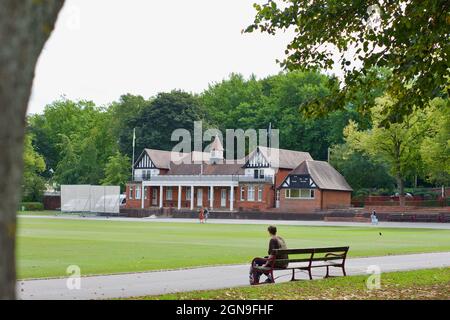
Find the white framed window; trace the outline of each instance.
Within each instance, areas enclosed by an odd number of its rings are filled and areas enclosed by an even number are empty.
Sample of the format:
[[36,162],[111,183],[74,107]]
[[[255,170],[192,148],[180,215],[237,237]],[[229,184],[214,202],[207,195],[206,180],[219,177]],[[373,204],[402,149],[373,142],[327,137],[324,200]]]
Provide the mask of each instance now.
[[186,200],[190,200],[191,198],[191,188],[187,187],[189,188],[186,188]]
[[258,186],[258,201],[261,202],[263,197],[263,188],[262,186]]
[[207,197],[208,201],[211,199],[211,188],[208,187]]
[[148,187],[145,187],[143,188],[144,200],[147,200],[148,196]]
[[255,190],[254,186],[249,186],[248,189],[247,200],[250,201],[254,201],[255,199]]
[[129,189],[129,199],[133,199],[133,186],[130,186]]
[[313,199],[315,195],[313,189],[286,189],[286,198],[291,199]]
[[167,187],[166,190],[166,200],[172,200],[173,198],[173,192],[172,187]]
[[245,189],[242,185],[240,188],[240,201],[245,201]]
[[135,197],[135,199],[140,200],[141,198],[141,188],[140,186],[136,186]]

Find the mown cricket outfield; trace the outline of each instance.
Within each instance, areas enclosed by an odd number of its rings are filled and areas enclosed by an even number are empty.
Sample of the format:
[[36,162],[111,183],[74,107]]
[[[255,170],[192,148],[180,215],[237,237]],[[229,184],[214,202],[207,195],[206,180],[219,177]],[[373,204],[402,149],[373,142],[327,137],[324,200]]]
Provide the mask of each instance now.
[[[235,224],[210,224],[146,222],[134,222],[107,220],[63,220],[20,217],[18,221],[18,240],[17,247],[18,279],[67,276],[66,270],[69,265],[76,265],[80,267],[82,275],[133,272],[212,265],[249,263],[253,257],[267,254],[268,234],[264,225]],[[279,235],[285,238],[288,246],[293,248],[350,245],[349,257],[356,257],[429,252],[450,251],[450,230],[444,230],[370,227],[334,227],[298,226],[278,225]]]

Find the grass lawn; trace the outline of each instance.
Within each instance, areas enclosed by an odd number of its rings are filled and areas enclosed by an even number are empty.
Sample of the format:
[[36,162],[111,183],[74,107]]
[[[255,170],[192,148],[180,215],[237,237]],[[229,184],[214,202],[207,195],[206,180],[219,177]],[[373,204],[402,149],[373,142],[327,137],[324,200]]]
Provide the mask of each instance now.
[[17,215],[36,216],[52,216],[61,215],[61,212],[59,211],[55,211],[46,210],[42,211],[19,211],[18,210]]
[[[223,264],[248,263],[255,256],[266,255],[268,237],[265,225],[196,224],[186,223],[131,222],[108,220],[97,221],[91,220],[73,220],[33,219],[24,217],[18,219],[17,255],[18,259],[18,275],[19,279],[45,277],[66,276],[66,268],[70,265],[80,265],[82,275],[128,272]],[[289,247],[306,247],[350,245],[349,256],[354,257],[426,252],[450,251],[450,230],[380,228],[376,227],[337,227],[283,226],[279,225],[279,234],[285,238]]]
[[134,299],[171,300],[173,299],[180,300],[186,299],[193,300],[202,299],[245,300],[252,299],[275,300],[344,299],[352,300],[383,299],[389,300],[396,299],[441,299],[450,300],[450,268],[444,269],[432,269],[402,272],[382,273],[381,278],[381,288],[374,290],[368,290],[366,286],[367,276],[359,276],[341,277],[308,281],[300,281],[269,285],[252,286],[219,290],[201,291],[153,296],[130,298]]

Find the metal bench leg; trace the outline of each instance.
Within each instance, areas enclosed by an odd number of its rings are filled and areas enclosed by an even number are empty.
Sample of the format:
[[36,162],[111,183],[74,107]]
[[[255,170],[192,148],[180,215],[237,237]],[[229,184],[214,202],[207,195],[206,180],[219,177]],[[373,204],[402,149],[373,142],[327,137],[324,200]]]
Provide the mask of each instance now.
[[342,266],[343,274],[345,277],[346,275],[345,266]]
[[292,269],[292,276],[291,281],[295,281],[295,269]]
[[329,266],[326,266],[326,274],[324,278],[328,278],[329,276]]
[[308,271],[310,280],[313,280],[312,275],[311,268],[309,268]]

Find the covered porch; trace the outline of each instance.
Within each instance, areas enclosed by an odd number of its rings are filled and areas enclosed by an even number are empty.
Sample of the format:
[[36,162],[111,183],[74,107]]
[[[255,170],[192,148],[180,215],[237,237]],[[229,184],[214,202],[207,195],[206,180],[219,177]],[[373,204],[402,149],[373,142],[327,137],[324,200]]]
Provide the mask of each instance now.
[[208,176],[157,176],[148,181],[142,181],[142,188],[144,195],[141,200],[141,208],[144,209],[148,207],[171,208],[180,210],[185,209],[194,210],[201,207],[206,207],[211,210],[218,209],[234,211],[235,205],[235,193],[238,185],[238,181],[232,177]]

